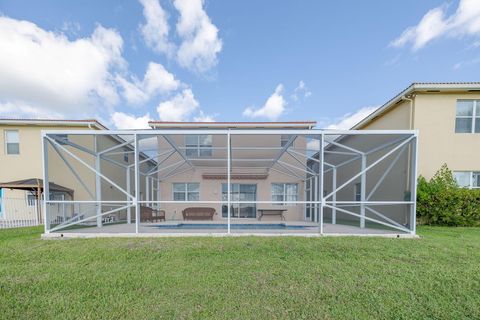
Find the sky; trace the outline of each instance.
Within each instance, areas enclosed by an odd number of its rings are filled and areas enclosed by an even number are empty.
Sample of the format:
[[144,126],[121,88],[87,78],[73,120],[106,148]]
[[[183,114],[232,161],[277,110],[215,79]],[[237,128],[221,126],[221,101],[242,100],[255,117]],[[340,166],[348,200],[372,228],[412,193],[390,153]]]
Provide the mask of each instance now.
[[480,59],[480,0],[329,1],[307,0],[298,1],[171,0],[70,1],[54,0],[0,0],[0,118],[96,118],[108,127],[121,129],[148,128],[148,120],[177,121],[275,121],[316,120],[318,128],[348,129],[413,82],[479,81]]

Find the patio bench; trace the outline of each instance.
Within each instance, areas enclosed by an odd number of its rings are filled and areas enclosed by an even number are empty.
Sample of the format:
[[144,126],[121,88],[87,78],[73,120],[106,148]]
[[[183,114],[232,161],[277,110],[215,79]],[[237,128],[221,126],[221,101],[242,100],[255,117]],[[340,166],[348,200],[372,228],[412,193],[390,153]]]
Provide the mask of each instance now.
[[213,220],[213,217],[215,213],[215,209],[214,208],[204,207],[190,207],[188,208],[187,208],[182,211],[183,219],[186,220]]
[[284,214],[285,211],[287,211],[287,209],[282,209],[278,208],[280,209],[258,209],[256,210],[260,213],[259,214],[258,220],[261,220],[263,216],[280,216],[281,220],[284,221],[286,220]]

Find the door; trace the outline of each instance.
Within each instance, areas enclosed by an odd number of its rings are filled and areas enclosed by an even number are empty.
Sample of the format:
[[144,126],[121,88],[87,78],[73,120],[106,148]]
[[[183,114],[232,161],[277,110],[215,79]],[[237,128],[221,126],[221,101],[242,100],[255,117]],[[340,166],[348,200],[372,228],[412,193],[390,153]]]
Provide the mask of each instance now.
[[[256,191],[257,187],[256,184],[241,184],[235,183],[231,185],[231,218],[256,218]],[[228,186],[226,183],[222,183],[222,201],[228,201]],[[226,202],[222,206],[222,217],[226,218],[227,216],[228,208]],[[235,203],[235,201],[253,201],[250,203]]]

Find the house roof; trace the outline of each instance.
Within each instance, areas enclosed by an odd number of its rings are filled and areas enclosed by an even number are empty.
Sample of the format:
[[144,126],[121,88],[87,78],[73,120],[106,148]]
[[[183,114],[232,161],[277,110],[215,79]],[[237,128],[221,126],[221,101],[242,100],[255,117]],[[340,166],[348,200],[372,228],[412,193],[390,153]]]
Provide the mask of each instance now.
[[0,118],[0,124],[18,125],[47,126],[89,126],[99,130],[108,130],[108,128],[102,124],[97,120],[93,119],[30,119]]
[[186,122],[164,121],[149,121],[149,125],[153,128],[217,128],[221,129],[232,128],[276,128],[274,129],[293,128],[310,129],[316,126],[316,121],[289,121],[267,122]]
[[[19,180],[8,182],[0,183],[0,188],[5,188],[23,190],[30,190],[40,188],[43,192],[43,180],[36,178],[31,178],[29,179]],[[54,183],[49,181],[49,191],[62,192],[67,193],[73,195],[74,191],[73,190]]]
[[362,128],[376,118],[380,116],[396,106],[401,101],[417,92],[429,93],[448,92],[476,92],[480,93],[480,82],[414,82],[380,107],[356,124],[351,129],[353,130]]

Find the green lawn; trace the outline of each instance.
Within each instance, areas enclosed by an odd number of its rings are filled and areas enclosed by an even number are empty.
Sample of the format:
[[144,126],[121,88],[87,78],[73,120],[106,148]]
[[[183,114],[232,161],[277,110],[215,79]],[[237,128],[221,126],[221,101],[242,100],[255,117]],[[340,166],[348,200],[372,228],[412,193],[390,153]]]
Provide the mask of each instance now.
[[0,231],[0,318],[5,319],[71,319],[92,318],[113,319],[192,318],[245,319],[322,318],[421,319],[425,318],[450,319],[480,318],[480,228],[419,228],[420,239],[350,238],[264,238],[250,237],[228,238],[88,239],[50,241],[40,240],[41,228],[29,228]]

